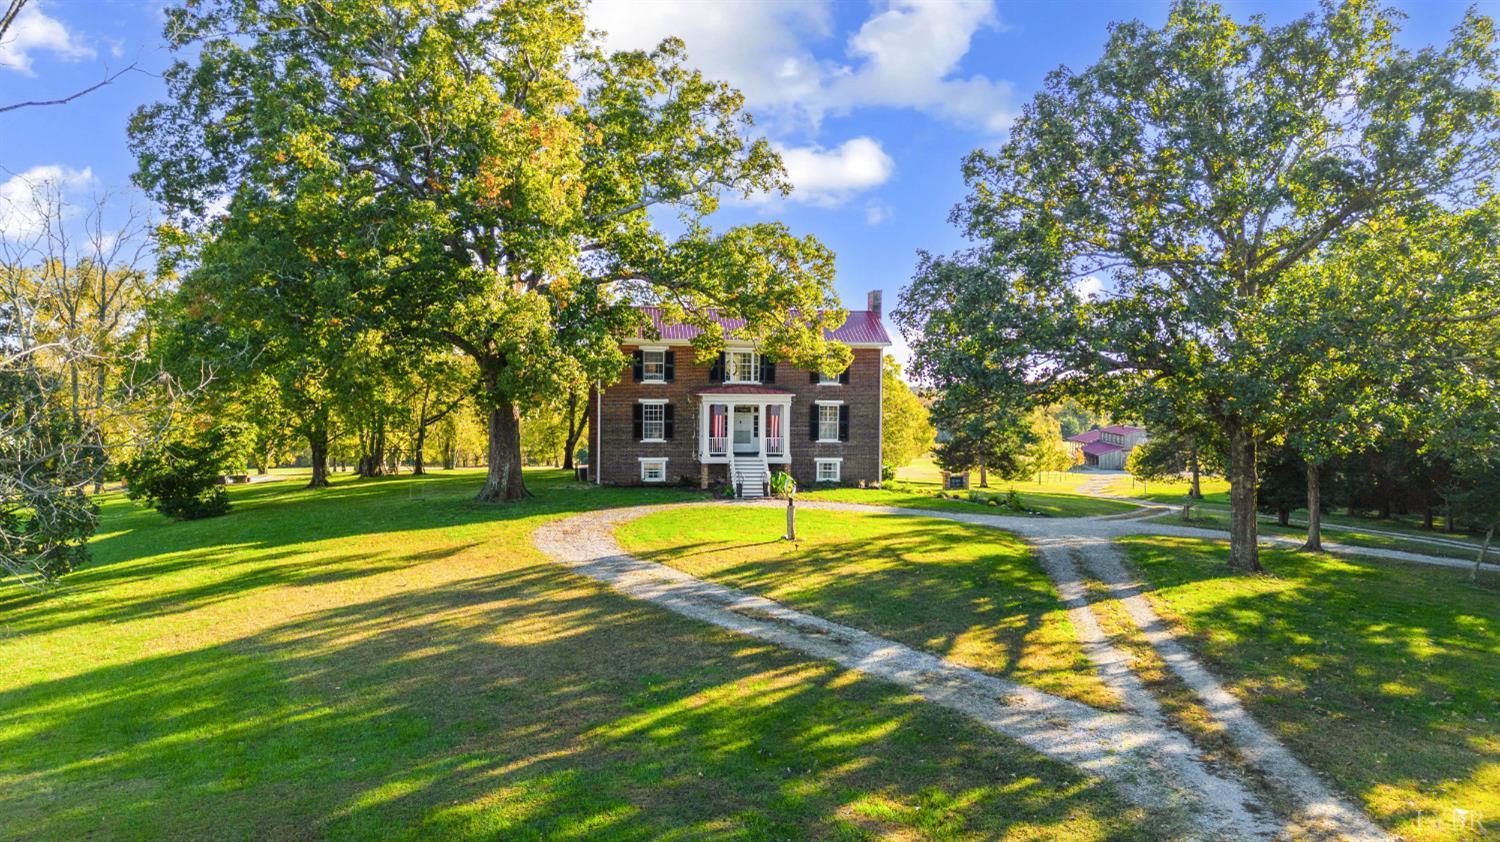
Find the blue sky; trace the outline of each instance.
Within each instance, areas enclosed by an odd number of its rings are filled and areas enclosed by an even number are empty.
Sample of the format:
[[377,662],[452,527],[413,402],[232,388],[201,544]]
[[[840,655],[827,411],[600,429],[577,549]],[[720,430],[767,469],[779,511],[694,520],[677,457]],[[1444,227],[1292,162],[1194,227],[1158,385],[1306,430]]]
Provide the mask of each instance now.
[[[861,307],[868,289],[885,289],[888,309],[911,274],[918,248],[944,252],[963,245],[946,216],[964,192],[958,164],[968,150],[1003,139],[1007,122],[1056,66],[1084,67],[1098,56],[1110,22],[1136,18],[1158,26],[1165,19],[1166,2],[964,2],[816,2],[812,0],[637,0],[596,4],[589,16],[616,47],[643,47],[673,33],[685,39],[694,64],[744,90],[758,129],[782,148],[796,189],[792,199],[731,204],[719,213],[721,225],[775,217],[826,242],[838,255],[838,288],[848,306]],[[132,110],[163,95],[158,74],[171,60],[160,39],[161,3],[154,0],[34,0],[6,44],[0,45],[0,103],[61,95],[82,88],[134,60],[144,69],[69,105],[0,113],[0,199],[21,196],[20,177],[39,174],[60,178],[71,191],[127,190],[133,167],[124,132]],[[1400,40],[1411,47],[1442,42],[1469,4],[1432,0],[1404,4],[1408,17]],[[1238,18],[1261,12],[1274,23],[1310,12],[1314,2],[1226,2]],[[1492,14],[1500,14],[1500,0],[1477,4]]]

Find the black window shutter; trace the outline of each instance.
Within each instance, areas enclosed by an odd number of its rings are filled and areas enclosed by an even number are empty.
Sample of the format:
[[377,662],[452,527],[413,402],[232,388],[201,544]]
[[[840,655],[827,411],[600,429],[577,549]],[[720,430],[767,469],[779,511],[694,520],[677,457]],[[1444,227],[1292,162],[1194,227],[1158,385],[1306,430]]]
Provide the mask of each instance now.
[[632,406],[633,426],[633,435],[635,440],[639,441],[643,439],[643,407],[640,403]]
[[761,359],[761,382],[764,384],[771,384],[775,382],[776,370],[776,364],[774,360],[763,357]]
[[643,353],[640,349],[633,352],[632,358],[633,380],[640,383],[643,379]]
[[725,378],[725,354],[721,351],[711,369],[710,376],[711,381],[722,383]]
[[666,382],[673,382],[675,378],[675,352],[667,350],[664,354],[664,377]]
[[839,422],[838,437],[841,442],[845,442],[849,441],[849,408],[846,404],[839,407]]
[[673,439],[674,429],[674,406],[670,403],[663,405],[663,438],[667,440]]
[[838,383],[845,385],[849,384],[849,374],[852,367],[852,362],[851,366],[840,373],[838,377]]
[[820,383],[820,372],[817,368],[809,370],[810,378],[810,383],[814,385]]
[[810,440],[816,442],[819,438],[819,421],[820,407],[816,404],[810,405],[810,427],[809,432],[810,436]]

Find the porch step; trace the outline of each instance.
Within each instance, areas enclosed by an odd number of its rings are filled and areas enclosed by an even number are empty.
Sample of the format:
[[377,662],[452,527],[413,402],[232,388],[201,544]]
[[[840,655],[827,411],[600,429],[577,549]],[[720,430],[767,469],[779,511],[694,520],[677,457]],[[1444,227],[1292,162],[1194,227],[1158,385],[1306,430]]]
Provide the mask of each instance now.
[[758,460],[744,460],[736,459],[731,464],[731,481],[739,491],[742,498],[759,498],[766,496],[769,474],[767,464]]

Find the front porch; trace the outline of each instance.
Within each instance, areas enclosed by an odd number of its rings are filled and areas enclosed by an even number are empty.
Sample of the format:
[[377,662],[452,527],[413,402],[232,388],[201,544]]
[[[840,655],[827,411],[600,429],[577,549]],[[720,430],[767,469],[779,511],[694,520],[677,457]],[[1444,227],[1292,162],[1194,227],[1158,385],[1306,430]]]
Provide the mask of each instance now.
[[761,386],[738,385],[700,391],[699,415],[698,458],[703,468],[701,476],[705,486],[709,478],[709,465],[726,465],[728,482],[747,496],[758,496],[767,492],[766,486],[773,464],[780,470],[787,470],[791,461],[788,434],[793,392]]

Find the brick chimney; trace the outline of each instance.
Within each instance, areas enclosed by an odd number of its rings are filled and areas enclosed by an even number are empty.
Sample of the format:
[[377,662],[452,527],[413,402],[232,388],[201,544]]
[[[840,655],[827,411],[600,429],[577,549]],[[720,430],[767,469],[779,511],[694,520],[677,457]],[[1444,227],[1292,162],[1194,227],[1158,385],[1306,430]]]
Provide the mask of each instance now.
[[877,318],[882,316],[882,290],[873,290],[868,293],[867,302],[867,309],[874,314]]

